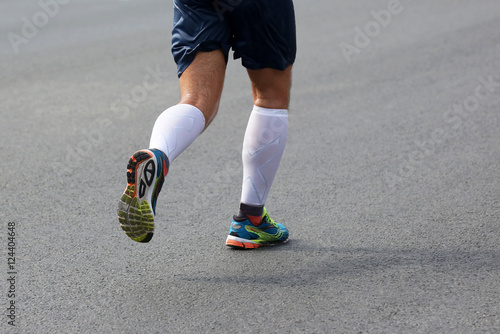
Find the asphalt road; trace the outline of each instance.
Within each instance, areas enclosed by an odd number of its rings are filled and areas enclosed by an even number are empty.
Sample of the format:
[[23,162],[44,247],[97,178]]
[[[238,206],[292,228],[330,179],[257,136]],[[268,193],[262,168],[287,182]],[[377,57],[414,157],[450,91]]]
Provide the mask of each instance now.
[[[155,237],[150,244],[135,244],[122,233],[116,218],[116,204],[126,184],[125,165],[133,151],[147,146],[154,121],[159,113],[176,102],[179,94],[175,65],[169,51],[172,16],[172,1],[51,0],[33,1],[4,0],[0,3],[1,221],[1,333],[500,333],[500,3],[496,0],[460,1],[360,0],[352,1],[296,0],[298,51],[291,102],[289,141],[267,205],[274,218],[285,223],[291,231],[291,242],[280,247],[250,251],[231,251],[224,244],[231,217],[238,206],[241,178],[240,148],[251,103],[248,80],[238,61],[230,61],[219,115],[209,129],[173,164],[159,202]],[[9,250],[8,232],[15,232],[14,247]],[[17,259],[9,268],[11,254]]]

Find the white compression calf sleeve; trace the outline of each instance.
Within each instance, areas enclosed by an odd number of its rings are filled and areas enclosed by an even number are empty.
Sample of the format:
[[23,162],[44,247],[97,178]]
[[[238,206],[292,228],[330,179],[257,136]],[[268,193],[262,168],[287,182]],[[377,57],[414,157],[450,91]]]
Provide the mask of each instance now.
[[264,205],[279,165],[285,146],[288,129],[288,109],[270,109],[254,106],[248,122],[245,134],[242,153],[243,167],[243,179],[241,203],[252,205]]
[[149,148],[155,148],[164,152],[167,156],[170,163],[192,143],[201,133],[205,126],[205,119],[203,114],[197,107],[187,104],[178,104],[167,109],[157,118],[152,131]]

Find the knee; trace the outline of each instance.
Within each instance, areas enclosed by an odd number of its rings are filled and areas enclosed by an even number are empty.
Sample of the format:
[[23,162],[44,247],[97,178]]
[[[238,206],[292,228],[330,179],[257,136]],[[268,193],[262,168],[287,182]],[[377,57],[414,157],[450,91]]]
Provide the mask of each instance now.
[[260,70],[250,70],[248,71],[252,85],[253,100],[255,105],[266,108],[277,109],[288,109],[290,97],[291,79],[291,66],[283,71],[268,68]]
[[289,105],[289,99],[290,98],[282,96],[284,97],[259,97],[255,98],[253,104],[259,107],[271,109],[288,109]]
[[286,83],[280,82],[275,81],[274,84],[262,85],[258,87],[254,85],[253,90],[253,97],[254,105],[265,108],[276,109],[288,109],[290,97],[290,85]]
[[290,91],[288,87],[273,86],[275,87],[268,87],[268,89],[255,91],[253,95],[254,105],[265,108],[274,109],[288,109],[290,97]]

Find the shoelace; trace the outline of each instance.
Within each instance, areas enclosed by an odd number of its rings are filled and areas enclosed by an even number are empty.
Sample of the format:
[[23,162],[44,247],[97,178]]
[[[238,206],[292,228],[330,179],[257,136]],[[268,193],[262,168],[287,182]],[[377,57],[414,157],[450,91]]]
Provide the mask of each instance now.
[[277,228],[278,228],[278,227],[274,220],[270,217],[268,213],[266,212],[267,213],[263,216],[263,220],[264,220],[272,225]]

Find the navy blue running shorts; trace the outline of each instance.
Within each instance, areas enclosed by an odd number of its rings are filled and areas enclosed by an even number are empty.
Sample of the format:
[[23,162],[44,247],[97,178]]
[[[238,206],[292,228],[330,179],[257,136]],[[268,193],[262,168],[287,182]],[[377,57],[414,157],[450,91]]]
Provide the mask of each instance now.
[[295,61],[296,47],[295,14],[292,0],[174,0],[174,24],[172,32],[172,53],[178,69],[178,77],[190,65],[198,51],[210,51],[221,49],[225,56],[227,64],[230,48],[234,50],[234,59],[241,58],[243,66],[249,69],[256,70],[264,68],[283,70]]

